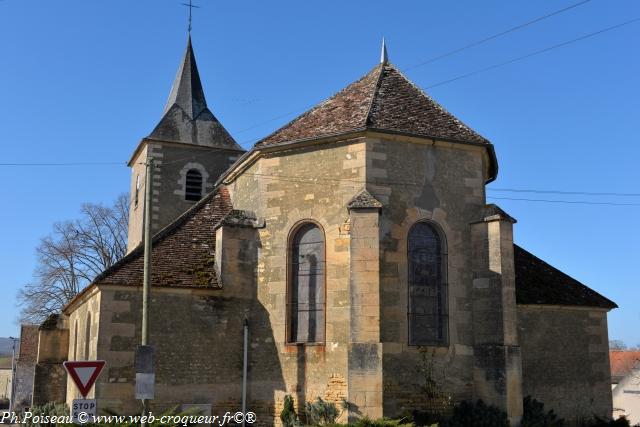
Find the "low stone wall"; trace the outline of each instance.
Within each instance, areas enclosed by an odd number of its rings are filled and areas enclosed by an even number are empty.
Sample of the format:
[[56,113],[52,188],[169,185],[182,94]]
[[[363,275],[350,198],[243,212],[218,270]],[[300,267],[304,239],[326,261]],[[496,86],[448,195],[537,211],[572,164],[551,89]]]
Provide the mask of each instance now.
[[552,409],[562,417],[569,421],[573,421],[591,417],[595,415],[610,417],[612,412],[612,404],[608,347],[607,310],[578,307],[518,305],[519,340],[522,350],[523,392],[525,396],[529,395],[545,404],[545,409]]
[[32,401],[34,406],[44,405],[49,402],[64,403],[66,399],[66,386],[67,374],[62,363],[38,363],[35,368],[33,395]]

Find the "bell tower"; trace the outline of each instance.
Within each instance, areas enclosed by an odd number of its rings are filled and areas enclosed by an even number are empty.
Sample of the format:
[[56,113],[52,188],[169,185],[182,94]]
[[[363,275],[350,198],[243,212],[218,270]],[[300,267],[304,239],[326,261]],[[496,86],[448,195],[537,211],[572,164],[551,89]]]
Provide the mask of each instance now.
[[142,242],[145,181],[145,163],[152,158],[154,166],[152,178],[152,214],[151,229],[154,234],[166,226],[197,202],[201,197],[212,189],[217,179],[244,151],[208,108],[197,67],[190,35],[189,35],[185,52],[172,87],[160,121],[149,135],[141,140],[130,159],[128,164],[132,171],[130,192],[131,196],[128,232],[128,252],[134,249]]

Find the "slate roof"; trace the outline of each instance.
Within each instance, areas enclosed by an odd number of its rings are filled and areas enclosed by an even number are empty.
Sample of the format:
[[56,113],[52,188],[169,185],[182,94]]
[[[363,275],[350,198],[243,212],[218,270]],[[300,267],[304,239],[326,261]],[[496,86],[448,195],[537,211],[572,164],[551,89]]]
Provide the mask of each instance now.
[[617,383],[631,372],[635,368],[640,368],[640,350],[611,350],[609,354],[612,382]]
[[618,308],[615,303],[593,290],[520,247],[514,244],[515,279],[516,283],[516,300],[518,304],[534,304],[580,306],[598,307],[608,309]]
[[373,68],[368,74],[257,143],[255,147],[262,147],[301,140],[311,139],[365,129],[387,131],[452,141],[485,144],[490,145],[489,141],[474,131],[447,111],[424,92],[410,81],[392,64],[384,62]]
[[[172,223],[154,236],[152,246],[152,286],[198,287],[215,288],[219,285],[213,266],[215,254],[215,227],[232,209],[229,193],[225,187],[218,187]],[[93,284],[109,284],[141,286],[143,278],[143,244],[134,250],[95,279]]]
[[163,112],[163,117],[148,137],[157,140],[192,144],[226,149],[243,150],[208,108],[197,67],[190,36],[189,36],[184,56],[171,89],[170,94]]

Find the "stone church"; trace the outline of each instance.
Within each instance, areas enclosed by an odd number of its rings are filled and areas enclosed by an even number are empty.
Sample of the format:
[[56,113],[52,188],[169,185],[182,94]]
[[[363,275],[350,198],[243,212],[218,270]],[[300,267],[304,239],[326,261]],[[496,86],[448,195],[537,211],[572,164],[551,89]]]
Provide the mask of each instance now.
[[[486,200],[486,185],[497,178],[498,164],[493,145],[438,104],[390,63],[384,46],[379,62],[364,76],[244,151],[207,106],[190,38],[160,122],[136,147],[128,163],[132,170],[128,254],[89,285],[65,307],[69,360],[102,359],[108,362],[92,393],[100,408],[122,413],[140,413],[140,402],[135,399],[134,351],[141,340],[143,257],[144,164],[152,158],[152,280],[149,341],[156,349],[156,391],[150,407],[157,413],[169,407],[195,405],[212,414],[238,411],[242,404],[244,329],[248,327],[247,409],[256,413],[260,425],[277,424],[285,395],[292,395],[297,405],[320,398],[339,404],[342,419],[391,417],[434,404],[424,391],[425,364],[430,364],[439,395],[454,401],[482,399],[505,410],[514,426],[522,416],[522,396],[532,396],[567,419],[612,413],[606,313],[617,305],[513,243],[514,218]],[[67,384],[66,401],[78,397],[73,385]]]

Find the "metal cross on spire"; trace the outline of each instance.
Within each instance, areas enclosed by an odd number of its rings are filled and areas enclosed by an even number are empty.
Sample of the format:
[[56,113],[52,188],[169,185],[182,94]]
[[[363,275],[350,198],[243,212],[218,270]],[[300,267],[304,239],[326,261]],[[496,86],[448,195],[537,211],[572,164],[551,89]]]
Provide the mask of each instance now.
[[182,3],[182,5],[189,7],[189,18],[188,31],[190,34],[192,27],[192,9],[195,8],[200,8],[200,6],[197,6],[192,4],[192,0],[189,0],[189,3]]

